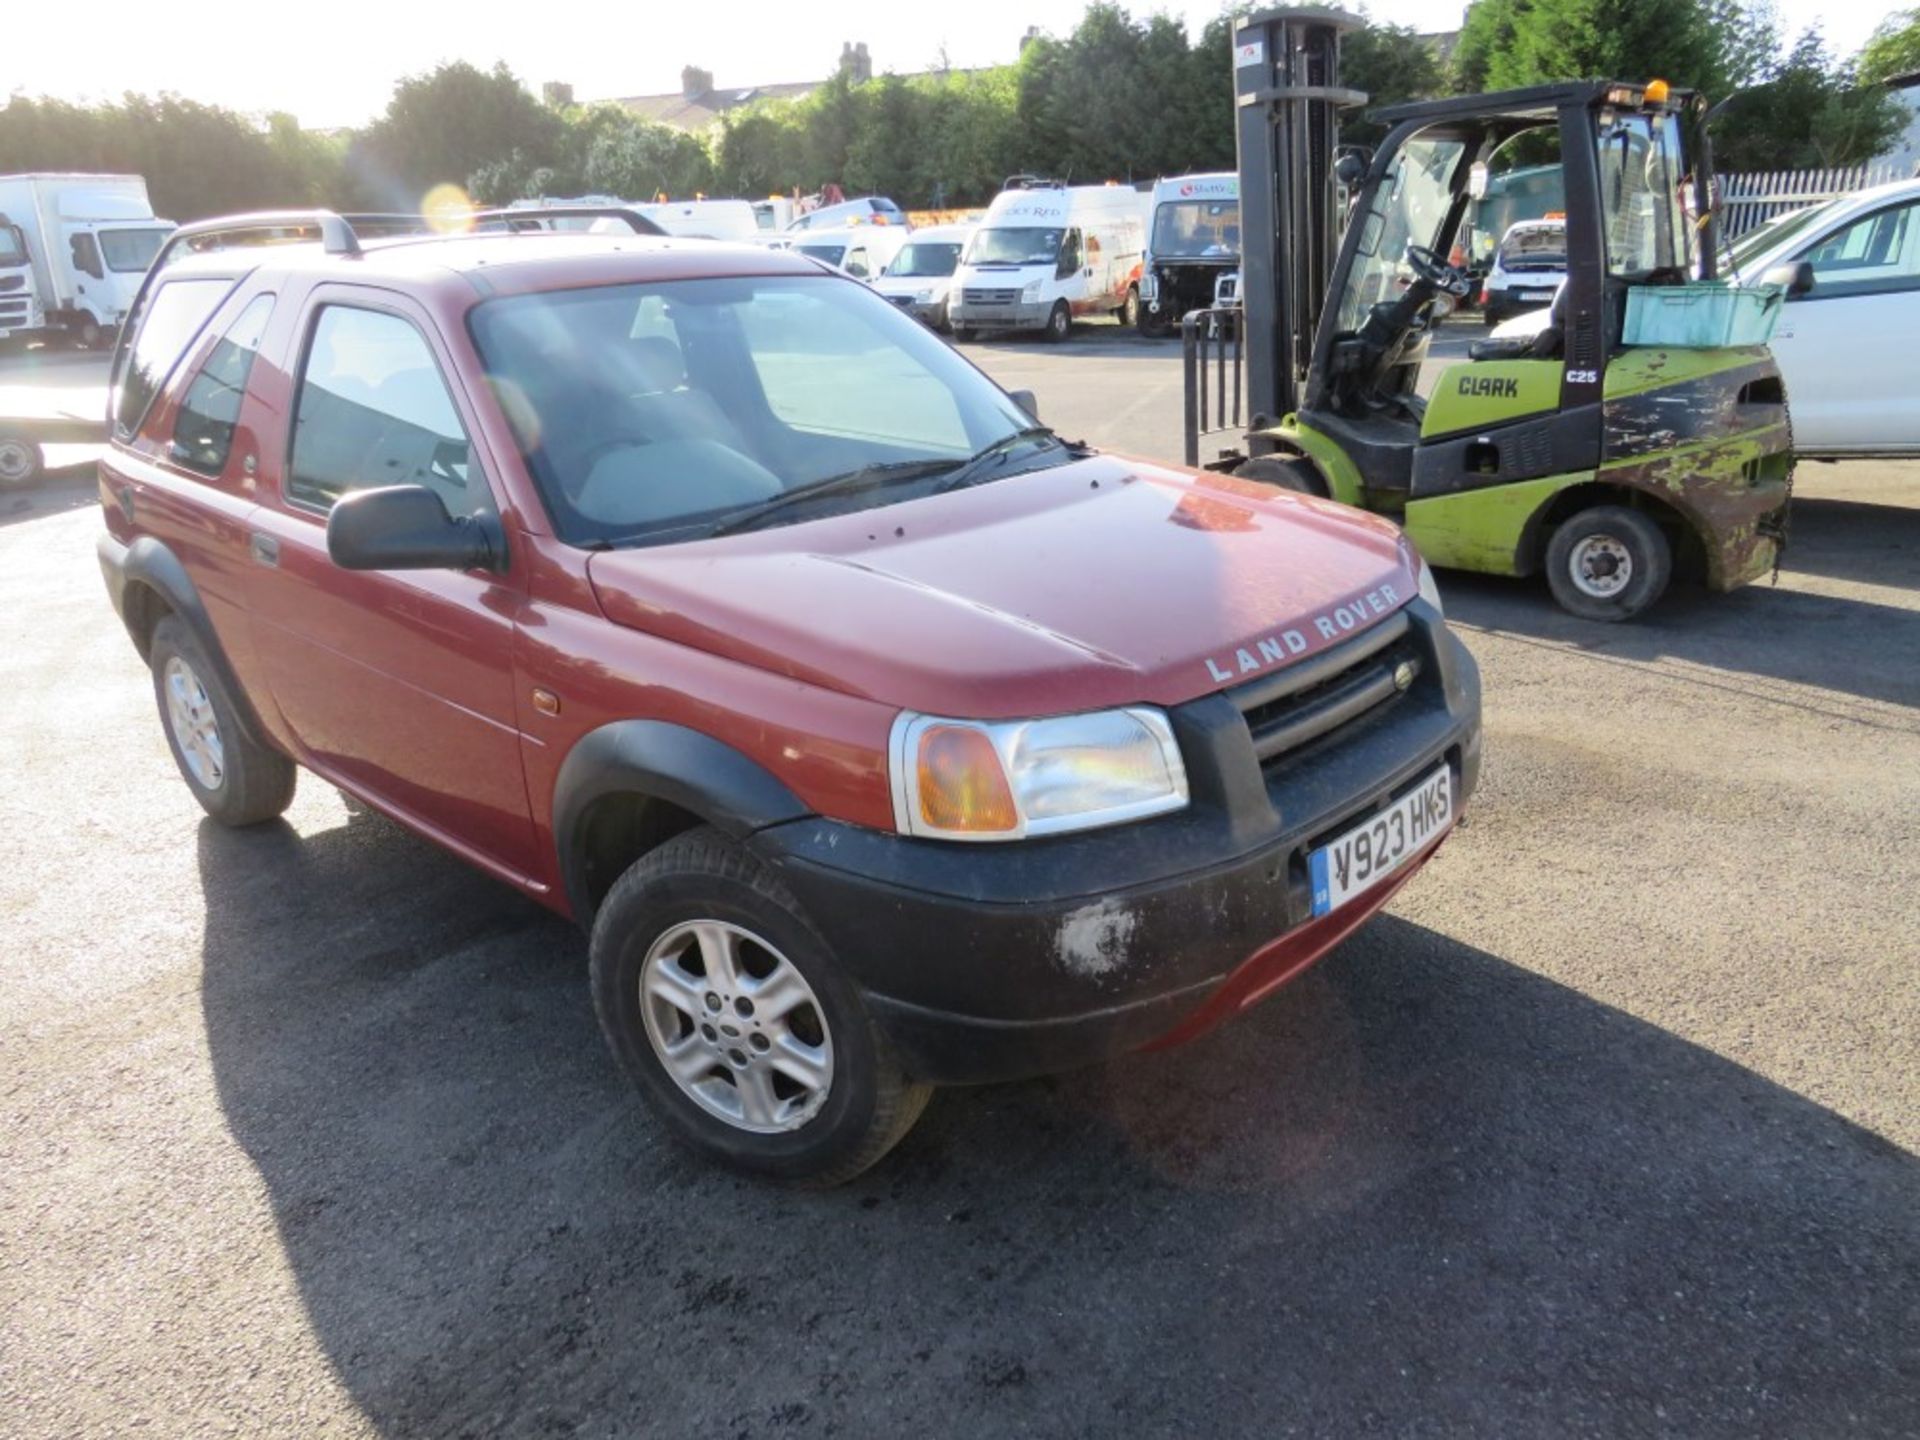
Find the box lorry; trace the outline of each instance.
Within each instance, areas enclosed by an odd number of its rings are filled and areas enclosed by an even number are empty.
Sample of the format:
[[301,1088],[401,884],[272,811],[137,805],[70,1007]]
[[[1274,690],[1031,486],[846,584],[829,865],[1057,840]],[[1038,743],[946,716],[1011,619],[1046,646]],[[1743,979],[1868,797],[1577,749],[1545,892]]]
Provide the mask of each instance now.
[[1032,177],[1013,177],[988,208],[956,271],[950,292],[949,317],[956,338],[967,339],[980,330],[1039,330],[1052,342],[1066,339],[1076,318],[1110,312],[1129,325],[1137,323],[1145,235],[1142,196],[1132,188],[1115,185],[1071,187]]
[[1240,260],[1239,178],[1236,172],[1220,172],[1159,179],[1151,194],[1151,220],[1139,289],[1138,324],[1144,334],[1168,334],[1189,311],[1214,306],[1220,279],[1238,271]]
[[44,316],[22,227],[0,211],[0,342],[39,332],[44,326]]
[[31,173],[0,177],[0,211],[20,232],[29,261],[45,332],[64,332],[88,349],[112,341],[151,262],[176,225],[156,218],[141,176],[64,173]]

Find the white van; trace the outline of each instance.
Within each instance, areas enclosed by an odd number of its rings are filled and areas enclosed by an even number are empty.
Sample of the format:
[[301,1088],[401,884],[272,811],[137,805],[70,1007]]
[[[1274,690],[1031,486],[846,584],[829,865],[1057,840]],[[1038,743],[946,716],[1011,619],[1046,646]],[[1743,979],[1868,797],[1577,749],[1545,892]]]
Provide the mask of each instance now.
[[1151,198],[1151,218],[1140,290],[1139,329],[1150,335],[1165,335],[1189,312],[1215,305],[1221,279],[1238,271],[1241,252],[1238,174],[1233,171],[1164,178],[1155,183]]
[[702,199],[692,201],[643,203],[635,207],[669,234],[674,236],[730,241],[756,241],[762,233],[752,203],[741,199]]
[[9,227],[18,228],[31,264],[33,281],[48,330],[66,330],[83,346],[92,347],[109,340],[124,319],[148,267],[176,225],[155,218],[144,179],[136,175],[34,173],[0,177],[0,212]]
[[909,234],[906,243],[883,273],[872,282],[875,290],[885,298],[933,328],[944,331],[949,328],[948,312],[951,281],[967,244],[977,227],[971,223],[920,227]]
[[979,330],[1041,330],[1050,341],[1065,340],[1075,317],[1111,312],[1130,325],[1136,320],[1145,239],[1143,196],[1131,188],[1114,185],[1070,187],[1018,176],[989,206],[953,278],[948,314],[956,338],[966,339]]
[[836,267],[865,281],[881,274],[908,242],[912,233],[900,226],[861,224],[847,227],[803,232],[792,236],[791,250]]

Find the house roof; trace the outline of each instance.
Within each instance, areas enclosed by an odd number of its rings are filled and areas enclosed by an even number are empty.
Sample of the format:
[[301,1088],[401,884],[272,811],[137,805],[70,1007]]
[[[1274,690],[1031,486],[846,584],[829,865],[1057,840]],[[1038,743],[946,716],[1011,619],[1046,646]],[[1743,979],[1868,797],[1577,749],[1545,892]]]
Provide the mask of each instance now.
[[817,80],[742,87],[717,87],[692,98],[679,91],[669,93],[618,98],[615,102],[645,119],[687,131],[704,130],[716,122],[727,111],[760,99],[790,99],[804,97],[825,81]]

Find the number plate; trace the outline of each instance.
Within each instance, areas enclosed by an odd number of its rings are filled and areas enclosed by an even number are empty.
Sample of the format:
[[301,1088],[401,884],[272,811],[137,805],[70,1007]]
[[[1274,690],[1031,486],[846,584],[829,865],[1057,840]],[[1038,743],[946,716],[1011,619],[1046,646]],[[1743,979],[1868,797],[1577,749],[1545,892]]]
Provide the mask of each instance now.
[[1551,290],[1545,291],[1523,291],[1517,292],[1517,299],[1524,303],[1548,303],[1553,299],[1555,292]]
[[1313,914],[1317,917],[1335,910],[1386,877],[1443,833],[1454,821],[1450,770],[1444,765],[1387,808],[1309,854]]

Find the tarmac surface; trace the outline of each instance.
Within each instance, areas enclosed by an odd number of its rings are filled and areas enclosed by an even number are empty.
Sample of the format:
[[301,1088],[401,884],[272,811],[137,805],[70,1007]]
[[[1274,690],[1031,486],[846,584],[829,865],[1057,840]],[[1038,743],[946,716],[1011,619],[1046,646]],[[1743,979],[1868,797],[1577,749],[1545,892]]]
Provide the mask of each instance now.
[[[1679,588],[1640,624],[1596,627],[1558,613],[1540,585],[1442,575],[1447,609],[1484,667],[1487,769],[1467,822],[1383,918],[1265,1005],[1196,1046],[1039,1082],[941,1094],[901,1149],[861,1181],[829,1194],[784,1193],[717,1172],[670,1145],[616,1073],[594,1024],[578,933],[308,775],[285,822],[235,834],[204,820],[173,770],[145,674],[101,591],[91,475],[67,471],[0,506],[0,1290],[0,1436],[1817,1436],[1920,1433],[1920,466],[1803,466],[1790,557],[1778,581],[1718,597]],[[1065,432],[1136,454],[1179,454],[1179,348],[1092,326],[1067,346],[985,343],[964,350]],[[31,383],[87,384],[98,362],[61,358]]]

